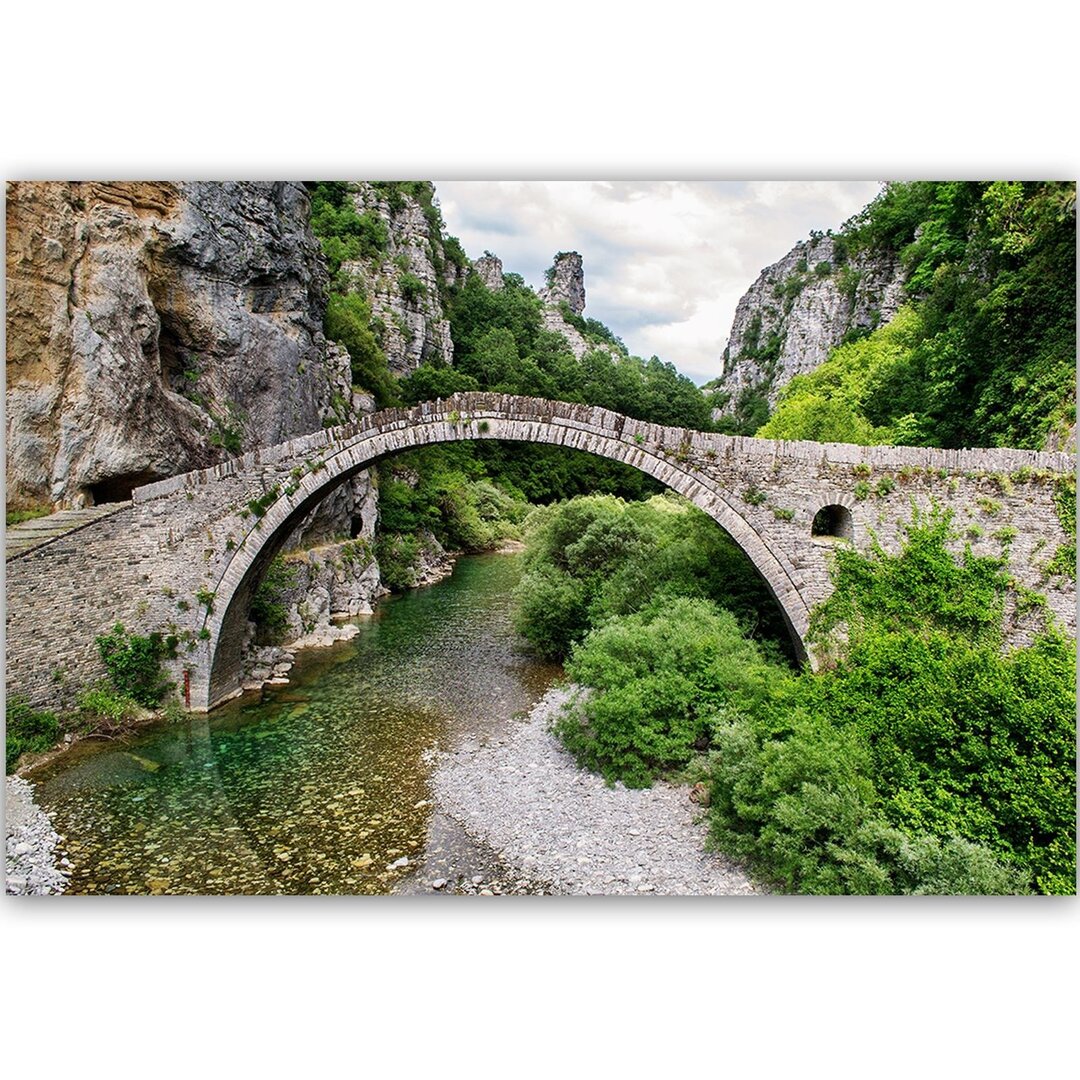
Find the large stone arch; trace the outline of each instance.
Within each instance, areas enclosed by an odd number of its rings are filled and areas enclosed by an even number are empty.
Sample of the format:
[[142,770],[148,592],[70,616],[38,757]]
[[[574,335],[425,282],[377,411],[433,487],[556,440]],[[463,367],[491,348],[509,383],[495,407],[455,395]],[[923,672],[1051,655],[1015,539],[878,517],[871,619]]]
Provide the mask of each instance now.
[[788,560],[749,524],[718,484],[678,460],[679,455],[645,443],[636,429],[641,426],[616,413],[581,405],[552,411],[552,403],[490,395],[467,413],[457,405],[478,404],[473,398],[426,404],[329,446],[314,468],[292,481],[264,515],[252,523],[216,582],[214,605],[204,620],[205,659],[191,679],[191,707],[196,710],[210,709],[234,693],[239,684],[239,655],[251,592],[267,564],[305,515],[334,489],[361,470],[402,451],[445,442],[487,439],[552,444],[581,450],[635,467],[690,500],[718,523],[743,550],[764,579],[780,607],[801,659],[807,657],[804,641],[810,614],[793,578]]

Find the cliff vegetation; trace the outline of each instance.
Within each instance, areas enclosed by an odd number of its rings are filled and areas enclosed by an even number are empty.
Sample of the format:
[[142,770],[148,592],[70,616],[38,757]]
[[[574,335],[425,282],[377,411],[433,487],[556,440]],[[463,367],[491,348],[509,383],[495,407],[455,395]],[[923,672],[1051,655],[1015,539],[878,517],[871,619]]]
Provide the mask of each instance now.
[[756,432],[764,437],[956,447],[974,446],[1061,447],[1075,439],[1075,183],[997,182],[918,182],[890,184],[838,237],[849,258],[862,253],[895,253],[904,267],[906,304],[896,318],[853,341],[840,344],[816,371],[794,377],[782,393],[775,413]]

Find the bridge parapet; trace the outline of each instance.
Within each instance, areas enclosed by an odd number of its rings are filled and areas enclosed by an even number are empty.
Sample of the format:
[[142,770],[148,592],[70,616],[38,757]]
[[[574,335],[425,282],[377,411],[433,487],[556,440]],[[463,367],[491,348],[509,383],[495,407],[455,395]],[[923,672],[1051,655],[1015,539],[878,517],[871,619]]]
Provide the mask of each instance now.
[[[879,469],[921,468],[958,473],[999,473],[1008,475],[1025,469],[1068,476],[1075,472],[1076,458],[1067,453],[1001,448],[944,449],[775,440],[707,433],[653,424],[593,406],[517,396],[473,392],[405,408],[390,408],[368,415],[356,422],[299,437],[274,446],[255,450],[212,467],[196,470],[134,489],[133,502],[140,503],[174,494],[180,491],[323,451],[336,451],[357,438],[409,428],[419,424],[443,422],[455,414],[465,430],[482,420],[509,417],[609,434],[629,443],[640,437],[640,444],[663,450],[684,447],[721,457],[745,460],[789,461],[807,465],[825,464],[852,465],[863,463]],[[475,429],[462,437],[481,439],[491,435]]]

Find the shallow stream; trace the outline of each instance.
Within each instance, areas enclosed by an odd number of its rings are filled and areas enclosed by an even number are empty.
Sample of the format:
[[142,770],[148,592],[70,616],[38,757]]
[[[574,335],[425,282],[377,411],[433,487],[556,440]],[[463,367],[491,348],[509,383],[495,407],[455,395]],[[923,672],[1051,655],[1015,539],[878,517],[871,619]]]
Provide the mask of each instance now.
[[480,745],[529,710],[560,671],[522,653],[509,623],[510,596],[522,570],[520,554],[463,557],[450,577],[434,586],[383,602],[349,643],[298,654],[290,685],[239,699],[210,714],[144,731],[125,743],[83,743],[34,778],[37,801],[50,813],[75,867],[68,893],[373,893],[430,891],[432,880],[447,879],[446,892],[462,883],[496,881],[506,872],[493,854],[474,843],[432,803],[430,784],[433,752],[474,740]]

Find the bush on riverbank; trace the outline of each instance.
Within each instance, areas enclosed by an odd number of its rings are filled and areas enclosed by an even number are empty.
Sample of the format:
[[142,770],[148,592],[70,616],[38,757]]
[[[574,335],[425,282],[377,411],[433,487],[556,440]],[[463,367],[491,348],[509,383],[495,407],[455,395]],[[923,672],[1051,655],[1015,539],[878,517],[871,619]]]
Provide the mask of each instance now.
[[55,713],[33,709],[22,697],[10,696],[6,699],[6,772],[11,773],[22,754],[29,752],[42,752],[51,748],[60,737],[60,722]]
[[555,724],[559,736],[580,761],[610,781],[621,780],[629,787],[648,787],[658,773],[682,767],[712,744],[715,716],[729,710],[758,710],[774,685],[788,679],[786,670],[766,661],[757,645],[743,634],[734,615],[703,599],[661,597],[640,612],[614,619],[593,631],[573,651],[565,669],[572,680],[593,690]]
[[169,648],[161,634],[155,633],[145,636],[130,633],[118,622],[111,632],[96,639],[100,655],[114,689],[121,695],[132,699],[143,707],[153,708],[159,705],[165,693],[171,685],[161,672],[161,661],[168,654]]

